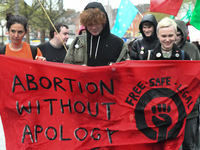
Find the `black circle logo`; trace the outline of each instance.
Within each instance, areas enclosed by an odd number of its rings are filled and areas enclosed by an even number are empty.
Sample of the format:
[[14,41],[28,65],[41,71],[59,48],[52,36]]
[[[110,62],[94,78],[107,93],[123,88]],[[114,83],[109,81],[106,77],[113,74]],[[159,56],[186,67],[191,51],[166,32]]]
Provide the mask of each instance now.
[[[135,112],[136,126],[142,133],[150,139],[155,140],[156,140],[158,136],[158,142],[168,139],[173,139],[177,137],[180,131],[183,126],[184,117],[186,116],[186,111],[183,103],[181,99],[177,93],[172,90],[168,88],[156,88],[148,91],[142,95],[138,102],[136,106]],[[171,111],[171,105],[161,104],[154,106],[152,106],[151,110],[152,114],[156,114],[156,112],[159,112],[159,118],[154,115],[151,118],[154,125],[159,128],[158,134],[153,128],[148,127],[147,123],[145,119],[145,114],[144,110],[148,103],[152,101],[154,99],[160,97],[167,97],[171,99],[172,99],[176,106],[178,111],[178,117],[177,122],[174,126],[173,128],[168,131],[168,127],[172,124],[172,119],[168,113]],[[163,119],[158,119],[161,118]]]

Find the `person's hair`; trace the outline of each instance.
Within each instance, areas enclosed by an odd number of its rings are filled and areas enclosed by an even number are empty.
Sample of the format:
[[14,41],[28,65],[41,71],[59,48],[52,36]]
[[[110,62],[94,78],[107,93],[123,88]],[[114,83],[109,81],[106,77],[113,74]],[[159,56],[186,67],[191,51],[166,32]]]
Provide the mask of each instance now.
[[55,31],[56,33],[55,28],[59,34],[60,33],[61,27],[65,27],[65,28],[69,29],[68,26],[68,25],[61,23],[55,23],[54,25],[55,29],[54,30],[53,26],[51,26],[49,35],[51,40],[53,37],[54,39],[54,33]]
[[18,23],[19,24],[23,25],[24,27],[25,32],[27,32],[27,24],[28,24],[27,20],[24,16],[20,15],[12,15],[12,13],[8,13],[7,12],[6,17],[7,22],[6,27],[8,30],[9,31],[11,26],[14,24]]
[[105,13],[103,13],[100,9],[96,8],[90,8],[88,9],[83,11],[80,15],[80,23],[84,26],[86,27],[92,25],[98,24],[102,24],[104,27],[106,24],[107,19]]
[[145,21],[142,25],[142,27],[145,25],[149,27],[153,26],[153,23],[149,22],[150,21]]
[[177,33],[177,26],[176,22],[168,17],[163,18],[158,24],[157,27],[157,32],[158,32],[160,28],[164,28],[168,27],[173,26],[174,29]]
[[180,33],[182,36],[183,34],[180,28],[177,27],[177,32],[181,32]]

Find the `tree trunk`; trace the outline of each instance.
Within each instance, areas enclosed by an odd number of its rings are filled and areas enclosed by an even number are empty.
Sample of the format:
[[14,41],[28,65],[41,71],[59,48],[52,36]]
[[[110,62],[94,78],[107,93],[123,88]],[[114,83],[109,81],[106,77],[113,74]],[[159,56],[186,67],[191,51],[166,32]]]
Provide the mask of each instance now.
[[42,29],[41,32],[41,43],[45,43],[45,29]]

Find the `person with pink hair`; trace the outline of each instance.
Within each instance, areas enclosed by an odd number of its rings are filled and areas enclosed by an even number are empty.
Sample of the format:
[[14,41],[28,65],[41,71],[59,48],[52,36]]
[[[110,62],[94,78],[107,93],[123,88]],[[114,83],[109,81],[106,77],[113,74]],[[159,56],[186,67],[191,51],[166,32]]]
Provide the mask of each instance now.
[[86,33],[86,29],[85,26],[81,26],[79,30],[79,33],[78,34],[80,35],[84,33]]

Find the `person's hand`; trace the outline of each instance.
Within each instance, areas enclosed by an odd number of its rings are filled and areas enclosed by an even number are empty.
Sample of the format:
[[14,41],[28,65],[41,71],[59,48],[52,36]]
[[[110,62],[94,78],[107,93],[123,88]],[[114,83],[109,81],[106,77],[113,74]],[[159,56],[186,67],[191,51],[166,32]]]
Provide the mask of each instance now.
[[37,56],[36,55],[35,60],[42,61],[46,61],[46,58],[41,56]]

